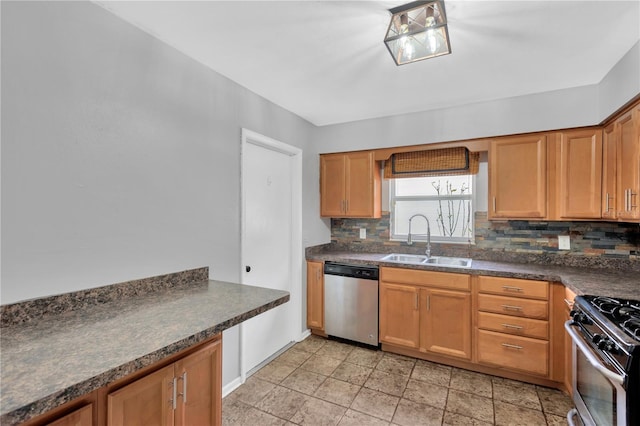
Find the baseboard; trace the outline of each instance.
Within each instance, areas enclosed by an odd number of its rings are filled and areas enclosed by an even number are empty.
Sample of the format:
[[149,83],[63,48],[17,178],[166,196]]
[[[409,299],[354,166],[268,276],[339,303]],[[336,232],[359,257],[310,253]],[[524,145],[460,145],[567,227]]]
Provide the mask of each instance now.
[[311,335],[311,333],[310,329],[306,329],[300,336],[300,339],[299,337],[298,342],[302,341]]
[[[265,365],[272,361],[284,352],[293,346],[296,342],[293,341],[281,349],[247,373],[247,378],[248,378]],[[242,383],[242,378],[239,376],[228,384],[223,386],[222,393],[223,398],[232,392],[239,387]],[[311,335],[311,331],[308,329],[301,333],[297,341],[299,342],[305,339]]]
[[228,384],[222,387],[222,395],[223,399],[225,397],[239,387],[242,383],[241,377],[238,377]]

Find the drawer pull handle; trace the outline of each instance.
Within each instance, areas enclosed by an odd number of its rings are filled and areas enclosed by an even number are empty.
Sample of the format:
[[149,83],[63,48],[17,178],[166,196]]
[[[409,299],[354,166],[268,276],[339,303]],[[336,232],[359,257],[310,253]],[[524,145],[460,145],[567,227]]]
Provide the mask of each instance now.
[[174,410],[176,410],[177,406],[177,379],[175,376],[169,384],[169,387],[171,387],[171,394],[172,398],[168,401],[171,403],[173,411]]
[[519,330],[523,329],[523,326],[516,325],[503,323],[504,324],[501,324],[503,327],[513,329]]
[[178,380],[182,380],[183,384],[183,388],[182,393],[178,393],[178,397],[179,396],[183,398],[183,403],[187,403],[187,373],[188,372],[184,371],[181,377],[178,377]]
[[502,287],[505,291],[518,292],[522,292],[523,290],[522,288],[514,286],[503,285]]
[[505,310],[522,311],[522,307],[518,306],[510,305],[501,305]]
[[573,308],[574,302],[565,298],[564,301],[569,308]]
[[505,343],[501,343],[502,346],[507,348],[520,350],[524,348],[522,346]]

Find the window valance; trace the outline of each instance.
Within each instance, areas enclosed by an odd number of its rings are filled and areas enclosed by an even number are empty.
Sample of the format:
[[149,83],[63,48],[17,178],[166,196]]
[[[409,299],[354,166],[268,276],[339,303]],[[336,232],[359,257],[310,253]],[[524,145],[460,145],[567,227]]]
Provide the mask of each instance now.
[[435,176],[477,174],[479,166],[479,152],[470,152],[466,147],[457,147],[453,148],[448,148],[410,152],[398,153],[394,154],[385,162],[384,169],[384,178],[390,178],[425,177]]

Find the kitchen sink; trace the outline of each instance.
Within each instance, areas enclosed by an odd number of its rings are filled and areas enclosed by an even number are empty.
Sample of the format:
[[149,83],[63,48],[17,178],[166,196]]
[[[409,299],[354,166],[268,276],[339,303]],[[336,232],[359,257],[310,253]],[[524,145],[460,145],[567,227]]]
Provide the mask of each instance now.
[[457,267],[464,268],[470,268],[472,263],[472,259],[468,258],[444,257],[431,257],[422,263],[427,264],[441,266]]
[[381,261],[400,263],[411,264],[433,265],[436,266],[447,267],[470,268],[472,264],[472,259],[468,258],[447,257],[433,256],[428,258],[424,255],[401,254],[393,253],[382,258]]
[[426,255],[421,255],[401,254],[393,253],[386,256],[381,259],[383,261],[403,263],[420,264],[424,263],[427,259]]

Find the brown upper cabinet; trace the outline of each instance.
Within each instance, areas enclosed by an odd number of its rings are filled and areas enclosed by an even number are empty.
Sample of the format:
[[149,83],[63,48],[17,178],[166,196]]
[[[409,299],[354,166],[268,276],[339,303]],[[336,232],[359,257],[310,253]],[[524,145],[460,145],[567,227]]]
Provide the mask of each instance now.
[[614,124],[617,135],[616,152],[617,178],[617,195],[616,199],[617,217],[619,220],[630,221],[640,221],[640,105],[636,105],[632,110],[618,118]]
[[602,173],[603,145],[601,128],[586,128],[559,132],[553,135],[555,144],[549,146],[548,158],[550,191],[549,206],[549,220],[577,219],[601,219]]
[[320,155],[320,186],[321,216],[326,217],[346,217],[381,218],[381,182],[380,171],[376,165],[373,151]]
[[602,200],[602,218],[630,222],[640,221],[640,201],[639,197],[640,189],[640,105],[636,105],[633,109],[623,114],[612,123],[604,128]]
[[489,152],[489,219],[528,218],[547,218],[547,190],[547,136],[543,134],[532,134],[521,136],[504,138],[491,141]]

